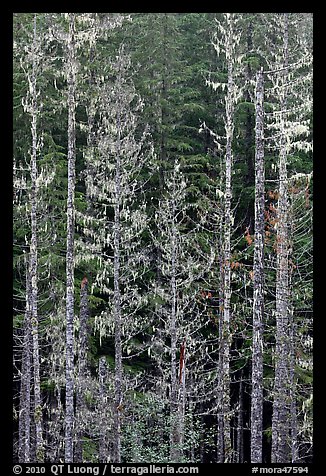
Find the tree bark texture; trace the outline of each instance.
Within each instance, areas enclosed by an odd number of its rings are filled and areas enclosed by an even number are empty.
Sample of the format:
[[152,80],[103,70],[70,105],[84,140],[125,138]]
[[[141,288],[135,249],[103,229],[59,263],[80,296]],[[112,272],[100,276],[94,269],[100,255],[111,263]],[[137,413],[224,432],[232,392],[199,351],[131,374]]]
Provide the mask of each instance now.
[[85,412],[86,406],[85,395],[86,387],[87,365],[88,335],[89,335],[88,326],[89,311],[88,308],[88,282],[86,277],[84,277],[81,284],[80,305],[80,318],[79,337],[78,370],[78,377],[76,389],[76,412],[78,423],[75,454],[75,462],[83,462],[83,432],[80,427],[83,423],[83,415]]
[[178,392],[177,369],[177,360],[176,356],[177,348],[177,298],[176,277],[177,243],[175,219],[175,202],[173,199],[172,204],[172,214],[173,220],[172,225],[171,260],[171,293],[172,297],[171,306],[171,321],[170,325],[171,347],[171,380],[170,403],[170,417],[171,421],[170,434],[170,462],[178,462],[180,455],[179,413],[178,404]]
[[99,360],[98,374],[99,378],[99,417],[101,422],[103,422],[103,426],[101,427],[101,431],[99,439],[99,462],[104,463],[108,462],[108,452],[107,429],[107,423],[106,418],[108,401],[107,403],[106,385],[107,373],[107,368],[106,359],[103,355]]
[[[272,453],[271,462],[276,463],[284,463],[289,461],[289,443],[288,439],[290,418],[289,411],[289,333],[289,317],[288,313],[289,303],[289,266],[288,206],[287,173],[287,141],[283,114],[282,113],[280,127],[281,133],[279,163],[279,195],[277,215],[278,220],[277,237],[277,264],[276,287],[276,336],[274,393],[272,427]],[[288,14],[284,14],[284,27],[283,66],[281,88],[281,111],[285,111],[287,104],[287,90],[286,86],[288,62]]]
[[19,422],[18,453],[19,463],[30,463],[30,449],[31,415],[31,396],[32,358],[31,321],[30,296],[30,281],[28,269],[26,267],[26,307],[24,319],[24,333],[23,338],[22,361],[21,373],[20,394]]
[[227,88],[227,93],[225,99],[226,125],[225,123],[226,137],[225,176],[225,197],[224,220],[224,295],[223,301],[224,309],[223,313],[222,332],[220,344],[220,351],[223,357],[223,362],[221,370],[221,378],[219,384],[222,394],[222,404],[223,432],[224,462],[230,462],[232,449],[231,444],[231,438],[230,421],[231,417],[230,398],[230,347],[231,343],[230,326],[231,304],[231,253],[232,199],[232,146],[234,126],[234,86],[233,57],[232,45],[233,33],[233,21],[230,17],[229,26],[229,31],[226,37],[226,43],[225,47],[226,53],[228,75]]
[[65,462],[73,462],[73,438],[74,416],[74,235],[75,213],[74,197],[75,193],[75,159],[76,151],[75,115],[76,73],[75,42],[75,14],[69,13],[69,29],[67,49],[67,55],[68,113],[68,186],[67,209],[67,237],[66,260],[66,373],[65,428]]
[[121,237],[121,220],[120,216],[121,200],[122,193],[121,188],[121,160],[120,153],[121,127],[121,121],[120,112],[118,108],[117,117],[117,129],[118,133],[117,142],[117,150],[115,162],[115,194],[114,217],[114,303],[115,342],[115,409],[114,413],[115,429],[114,458],[115,463],[121,463],[121,425],[122,393],[122,378],[123,374],[122,361],[122,327],[121,304],[120,281],[120,259]]
[[38,176],[37,167],[37,157],[38,143],[37,120],[38,111],[36,81],[37,83],[37,74],[36,70],[37,66],[36,50],[37,34],[36,16],[35,14],[33,28],[33,43],[34,51],[31,78],[30,81],[31,103],[31,131],[32,137],[31,160],[31,233],[29,264],[30,292],[31,325],[33,349],[33,369],[34,391],[34,410],[35,432],[35,440],[36,462],[44,462],[43,426],[42,407],[40,381],[40,360],[38,318],[38,288],[37,275],[38,261],[37,212],[37,202],[38,198],[37,189],[37,180]]
[[264,192],[264,183],[265,177],[264,162],[264,95],[263,73],[262,69],[257,73],[256,82],[256,97],[255,101],[256,117],[256,133],[255,170],[255,218],[254,263],[253,316],[252,370],[251,413],[251,463],[262,463],[262,442],[263,420],[263,328],[264,306],[264,206],[265,199]]

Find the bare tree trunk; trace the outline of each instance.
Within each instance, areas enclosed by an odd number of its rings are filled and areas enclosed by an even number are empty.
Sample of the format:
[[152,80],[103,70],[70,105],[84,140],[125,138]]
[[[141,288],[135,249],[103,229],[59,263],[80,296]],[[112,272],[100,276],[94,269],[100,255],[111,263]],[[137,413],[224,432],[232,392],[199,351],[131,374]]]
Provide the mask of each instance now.
[[295,377],[295,337],[293,317],[291,314],[289,323],[290,331],[290,336],[289,343],[290,341],[289,362],[289,378],[290,400],[290,433],[291,455],[291,462],[295,463],[299,462],[298,434],[297,406],[296,399],[296,395],[297,385]]
[[108,452],[107,429],[107,423],[106,419],[107,409],[108,401],[107,403],[106,387],[107,369],[106,364],[106,360],[103,355],[99,360],[98,374],[99,378],[99,415],[100,421],[104,424],[101,428],[101,432],[99,442],[99,462],[104,463],[108,462]]
[[223,417],[223,410],[222,406],[223,398],[223,391],[221,379],[223,374],[223,363],[222,342],[223,323],[224,301],[224,264],[223,235],[223,219],[221,215],[219,234],[218,232],[219,240],[219,268],[220,272],[219,285],[219,311],[220,317],[218,321],[219,348],[218,361],[217,393],[217,463],[223,463],[224,459],[224,440],[223,436],[224,432]]
[[[276,288],[276,335],[275,368],[274,395],[272,425],[272,457],[271,459],[273,463],[284,463],[289,461],[288,435],[289,433],[289,408],[288,404],[289,392],[289,364],[288,357],[289,319],[288,315],[289,299],[289,285],[288,287],[289,273],[288,267],[289,253],[288,218],[287,149],[287,143],[285,133],[284,115],[281,116],[281,138],[279,162],[279,195],[277,216],[278,220],[277,237],[277,265]],[[286,102],[287,91],[285,86],[288,63],[288,14],[284,14],[284,61],[283,65],[284,69],[282,84],[283,89],[281,93],[282,97],[280,107],[283,112],[286,108]]]
[[26,463],[30,462],[30,441],[31,419],[30,410],[31,412],[31,375],[32,371],[31,352],[31,323],[30,294],[30,281],[28,267],[26,267],[26,307],[24,321],[24,332],[23,339],[22,360],[21,374],[20,397],[19,422],[18,454],[19,462]]
[[83,432],[82,428],[84,416],[83,418],[86,407],[85,397],[87,369],[88,329],[88,319],[89,315],[88,304],[88,294],[87,290],[88,286],[88,282],[86,277],[84,277],[81,284],[80,311],[79,345],[78,360],[78,380],[76,388],[76,419],[77,433],[75,453],[75,462],[83,462]]
[[263,107],[264,96],[263,73],[262,69],[257,73],[256,84],[256,143],[255,166],[255,232],[254,257],[253,321],[252,367],[251,417],[251,463],[262,463],[262,442],[263,420],[263,329],[264,307],[264,204],[265,200],[264,191],[264,182],[265,178],[264,163],[264,112]]
[[178,432],[179,436],[180,454],[180,458],[182,454],[182,449],[184,442],[185,422],[186,400],[186,341],[184,341],[182,345],[180,353],[181,353],[180,359],[179,382],[179,403],[178,407],[179,427]]
[[76,145],[75,128],[75,109],[76,75],[75,42],[75,14],[69,13],[69,27],[67,64],[68,72],[67,76],[68,90],[68,187],[67,210],[67,239],[66,262],[66,397],[65,420],[65,462],[73,462],[73,437],[74,415],[74,234],[75,212],[74,202],[75,186],[75,149]]
[[221,379],[222,403],[223,431],[224,462],[230,462],[232,449],[231,442],[230,419],[231,419],[230,398],[230,325],[231,303],[231,241],[232,209],[231,205],[232,195],[232,189],[231,185],[232,175],[232,145],[234,125],[233,123],[234,117],[234,85],[233,72],[232,49],[232,19],[230,22],[231,31],[227,37],[226,46],[226,55],[228,59],[228,71],[227,94],[225,99],[226,119],[226,138],[225,177],[224,242],[224,305],[221,340],[221,352],[223,356],[223,364],[221,370],[222,374]]
[[42,426],[43,426],[42,408],[40,382],[40,367],[39,344],[38,317],[38,294],[37,271],[38,264],[37,245],[37,202],[38,198],[37,193],[37,153],[38,147],[37,118],[38,112],[36,82],[36,64],[37,60],[36,55],[37,30],[36,21],[36,15],[34,15],[33,36],[34,51],[32,69],[32,73],[30,82],[31,100],[31,113],[32,121],[31,125],[32,141],[31,166],[31,231],[30,254],[29,268],[30,286],[30,296],[31,324],[33,348],[33,368],[34,390],[34,414],[36,437],[35,446],[36,444],[36,462],[43,462],[44,458],[44,450]]
[[[172,296],[171,309],[171,321],[170,325],[171,347],[171,380],[170,403],[170,418],[171,422],[170,431],[170,462],[179,462],[180,453],[179,446],[180,445],[178,428],[179,424],[178,399],[178,395],[177,372],[176,368],[177,362],[176,356],[177,336],[176,320],[177,306],[176,272],[177,247],[176,238],[176,231],[175,222],[173,221],[172,226],[171,260],[171,292]],[[174,221],[175,215],[175,203],[173,199],[172,206],[172,215]]]
[[121,196],[121,169],[120,146],[120,139],[121,123],[120,112],[118,108],[117,119],[118,141],[115,168],[115,194],[114,217],[114,311],[115,333],[115,408],[114,412],[115,430],[114,459],[115,463],[121,463],[121,421],[122,399],[122,376],[123,372],[122,365],[122,327],[120,283],[120,253],[121,241],[120,218]]
[[[290,402],[290,433],[291,455],[291,462],[294,463],[299,462],[298,432],[297,405],[296,399],[297,389],[297,383],[295,374],[296,356],[296,338],[295,325],[293,313],[294,311],[292,302],[292,291],[291,294],[291,302],[289,312],[289,380]],[[292,206],[289,213],[290,238],[289,236],[289,256],[292,256],[293,250],[293,227],[294,223],[292,210]],[[293,290],[292,273],[293,267],[289,272],[289,290]]]

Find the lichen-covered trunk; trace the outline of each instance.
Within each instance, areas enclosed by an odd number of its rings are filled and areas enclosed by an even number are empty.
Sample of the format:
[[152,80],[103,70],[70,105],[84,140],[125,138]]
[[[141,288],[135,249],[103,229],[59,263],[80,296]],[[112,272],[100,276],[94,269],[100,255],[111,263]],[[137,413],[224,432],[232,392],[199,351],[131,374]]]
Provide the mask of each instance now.
[[223,419],[223,411],[222,407],[223,397],[223,391],[221,384],[221,380],[223,365],[223,356],[221,342],[222,344],[223,318],[222,320],[224,305],[224,272],[223,235],[223,219],[221,215],[220,220],[220,224],[218,236],[219,238],[219,248],[218,252],[219,268],[220,272],[219,277],[219,313],[218,326],[219,344],[218,363],[217,386],[217,396],[216,400],[217,406],[217,463],[223,463],[224,459],[224,442],[223,436],[224,432]]
[[68,184],[67,211],[67,231],[66,254],[66,385],[65,408],[65,462],[73,462],[73,437],[74,415],[74,234],[75,212],[74,200],[75,188],[75,145],[76,141],[75,132],[75,96],[76,92],[75,35],[75,14],[71,13],[69,16],[69,29],[67,49],[67,66],[68,72],[67,76],[68,92]]
[[182,456],[183,450],[182,450],[185,440],[185,424],[186,402],[186,340],[182,345],[182,357],[180,357],[180,364],[178,384],[179,388],[178,395],[178,406],[179,430],[178,428],[180,451],[180,457]]
[[76,425],[77,429],[76,434],[76,445],[74,458],[75,462],[83,462],[83,428],[84,415],[86,408],[85,396],[86,386],[87,367],[88,333],[88,319],[89,315],[88,304],[88,282],[86,277],[84,277],[81,284],[80,307],[79,347],[78,358],[78,376],[76,388]]
[[24,319],[22,359],[20,392],[19,419],[18,455],[19,463],[26,463],[30,462],[30,451],[31,413],[31,387],[32,365],[31,359],[32,353],[31,328],[30,289],[30,281],[28,269],[26,266],[26,307]]
[[179,415],[178,400],[177,362],[176,354],[177,350],[177,300],[176,277],[177,244],[176,229],[174,220],[175,216],[175,204],[173,200],[172,205],[172,212],[173,220],[172,224],[171,253],[171,319],[170,326],[171,348],[171,378],[170,401],[170,462],[179,462],[180,453]]
[[120,279],[120,270],[121,226],[121,220],[120,213],[122,193],[121,186],[121,171],[120,144],[120,114],[118,113],[117,121],[118,135],[118,143],[116,160],[115,179],[115,196],[114,219],[114,303],[115,342],[115,403],[114,418],[115,424],[114,463],[121,463],[121,422],[122,400],[122,327],[121,304]]
[[104,424],[100,428],[98,457],[100,463],[105,463],[109,461],[108,454],[107,428],[106,413],[107,415],[107,404],[108,406],[106,391],[107,368],[106,359],[103,355],[99,360],[98,374],[99,380],[99,420]]
[[291,462],[294,463],[300,462],[299,459],[298,432],[297,404],[296,398],[297,386],[295,371],[296,358],[295,355],[295,331],[293,319],[293,315],[291,313],[290,317],[289,328],[289,347],[290,345],[289,354],[289,380],[290,402],[290,438]]
[[[296,358],[296,346],[297,342],[296,335],[296,329],[294,319],[294,311],[292,298],[293,298],[292,292],[293,286],[293,268],[291,265],[289,272],[289,299],[291,299],[291,303],[289,305],[289,380],[290,402],[290,427],[291,463],[301,462],[299,460],[298,421],[297,410],[297,379],[295,374]],[[289,256],[292,256],[293,250],[294,222],[293,211],[291,206],[289,209]]]
[[[288,213],[287,152],[287,142],[284,116],[282,113],[280,121],[280,129],[281,133],[279,163],[279,196],[277,214],[278,223],[277,234],[277,263],[276,286],[276,337],[274,394],[272,424],[272,449],[271,462],[276,463],[284,463],[289,461],[289,423],[290,418],[289,411],[289,361],[288,357],[289,348],[288,344],[289,336],[289,317],[288,313],[289,303],[289,248]],[[288,14],[284,14],[284,54],[283,72],[280,107],[283,112],[286,108],[287,103],[286,99],[287,93],[286,87],[288,60]]]
[[261,70],[257,73],[256,84],[256,96],[255,100],[256,120],[255,135],[256,133],[255,156],[255,230],[254,253],[253,314],[252,359],[252,371],[251,382],[252,386],[251,397],[251,463],[262,463],[263,407],[263,327],[264,305],[264,192],[264,181],[265,177],[264,166],[264,115],[263,104],[264,96],[263,71]]
[[[37,250],[38,246],[37,239],[37,202],[38,198],[37,191],[37,153],[38,145],[37,122],[38,107],[37,102],[36,77],[36,60],[35,53],[33,58],[32,73],[30,85],[32,104],[31,115],[32,119],[31,128],[32,137],[31,162],[31,231],[29,273],[30,287],[31,333],[32,331],[33,357],[34,402],[35,439],[36,457],[36,462],[44,462],[43,425],[40,377],[40,361],[38,319],[38,288],[37,277],[38,257]],[[35,45],[37,40],[36,14],[34,20],[33,40]]]
[[231,37],[229,37],[226,47],[229,51],[228,58],[228,73],[227,94],[225,99],[226,117],[226,140],[225,173],[225,197],[224,220],[224,267],[223,271],[224,275],[224,291],[222,323],[222,333],[220,341],[220,351],[222,355],[222,365],[220,370],[221,374],[219,383],[222,394],[222,403],[221,407],[223,422],[223,434],[224,462],[230,462],[232,452],[230,422],[231,417],[230,398],[230,349],[231,343],[230,326],[231,304],[231,238],[232,216],[232,208],[231,204],[232,196],[231,180],[232,174],[232,146],[234,123],[234,90],[233,65],[231,55]]

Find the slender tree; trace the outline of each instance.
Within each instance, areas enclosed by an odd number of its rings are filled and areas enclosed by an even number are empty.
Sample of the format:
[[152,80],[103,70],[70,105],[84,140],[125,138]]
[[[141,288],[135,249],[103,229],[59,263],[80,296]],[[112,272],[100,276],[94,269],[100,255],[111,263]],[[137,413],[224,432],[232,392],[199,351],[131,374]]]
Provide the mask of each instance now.
[[76,388],[76,414],[77,438],[74,458],[76,462],[83,462],[83,422],[85,417],[86,405],[85,396],[87,383],[86,378],[88,373],[87,370],[87,357],[88,347],[89,329],[88,320],[89,316],[88,301],[88,281],[86,277],[84,277],[81,283],[80,304],[78,351],[78,372]]
[[32,371],[31,350],[32,346],[31,341],[31,324],[30,295],[30,281],[28,272],[28,268],[26,268],[26,306],[24,318],[22,358],[21,371],[20,398],[19,423],[19,432],[18,441],[19,447],[18,452],[19,462],[24,463],[30,462],[30,454],[31,418],[31,381]]
[[[200,281],[211,268],[214,257],[212,252],[205,256],[194,235],[201,224],[187,230],[189,223],[186,200],[186,182],[179,163],[176,163],[171,171],[166,173],[166,191],[155,213],[156,232],[152,236],[155,249],[159,249],[162,261],[161,277],[154,285],[160,306],[156,306],[154,319],[156,331],[152,338],[152,352],[163,387],[169,389],[170,430],[169,435],[170,448],[169,455],[171,463],[184,461],[187,444],[185,434],[187,434],[186,413],[190,400],[203,403],[206,398],[203,374],[203,364],[208,339],[204,339],[201,332],[207,323],[207,319],[194,296],[198,291]],[[196,315],[196,319],[188,320],[190,314]],[[169,356],[168,361],[163,357],[166,352]]]
[[107,412],[108,400],[106,388],[107,372],[107,368],[105,356],[102,356],[99,360],[98,368],[99,388],[99,396],[98,409],[101,421],[103,425],[103,418],[105,423],[103,427],[100,428],[99,447],[98,454],[99,462],[105,463],[109,460],[108,455],[108,440],[107,417]]
[[147,129],[138,135],[138,115],[143,107],[130,78],[130,59],[121,45],[115,62],[111,63],[113,80],[99,87],[99,107],[100,121],[96,140],[98,153],[93,164],[93,173],[87,182],[89,196],[98,201],[92,216],[84,215],[85,233],[91,241],[85,250],[105,265],[98,269],[94,285],[98,287],[102,293],[110,295],[112,299],[107,311],[96,320],[96,327],[100,331],[100,340],[114,330],[115,383],[114,436],[114,462],[121,462],[121,417],[124,396],[123,367],[123,347],[132,347],[131,339],[134,333],[138,333],[144,324],[137,316],[138,311],[144,304],[146,300],[139,292],[139,280],[146,268],[146,252],[141,248],[142,240],[142,233],[145,228],[147,220],[141,193],[145,174],[151,167],[152,150]]
[[[222,21],[216,20],[218,32],[214,35],[212,43],[218,55],[224,54],[227,72],[227,83],[220,83],[212,81],[206,81],[215,90],[219,88],[226,88],[225,99],[225,142],[224,184],[223,257],[222,269],[223,277],[223,310],[220,330],[218,386],[218,392],[220,399],[218,404],[220,413],[218,432],[223,435],[218,441],[222,447],[218,451],[223,462],[230,462],[232,456],[230,420],[231,421],[230,386],[230,359],[231,333],[230,329],[231,309],[231,236],[233,221],[232,198],[232,177],[234,122],[235,106],[240,97],[241,91],[235,79],[238,75],[241,58],[239,51],[240,32],[237,26],[238,18],[236,14],[225,13]],[[216,141],[219,144],[220,138],[215,133]]]
[[251,382],[252,386],[251,399],[251,462],[262,462],[262,442],[263,420],[263,328],[264,306],[264,224],[265,220],[264,211],[265,205],[264,182],[265,175],[264,166],[264,96],[263,73],[262,69],[257,73],[256,84],[256,99],[255,103],[256,113],[256,141],[255,164],[255,235],[254,262],[253,317],[252,372]]
[[41,393],[40,376],[40,358],[39,335],[38,300],[38,187],[38,175],[37,158],[41,144],[38,132],[38,117],[40,113],[40,105],[38,99],[39,95],[37,82],[40,72],[41,56],[41,47],[37,29],[37,17],[35,13],[33,20],[33,33],[31,46],[26,59],[22,63],[26,76],[28,84],[28,91],[26,99],[23,103],[25,111],[30,115],[31,121],[31,135],[32,139],[30,157],[31,155],[30,168],[30,222],[31,230],[29,258],[27,274],[30,280],[30,284],[27,289],[30,289],[29,302],[30,314],[33,364],[34,415],[35,429],[35,443],[36,461],[41,463],[44,459],[43,424],[43,413]]
[[75,193],[75,171],[76,149],[75,115],[76,103],[75,99],[76,91],[75,24],[75,14],[69,13],[69,33],[67,41],[67,76],[68,94],[67,98],[68,112],[68,185],[67,208],[67,238],[66,261],[66,395],[65,418],[65,462],[73,462],[73,437],[74,415],[74,235],[75,213],[74,197]]
[[[290,159],[291,151],[296,149],[310,151],[311,145],[304,138],[309,132],[309,122],[306,117],[310,106],[310,91],[306,76],[307,68],[311,61],[311,55],[305,43],[296,32],[299,25],[296,17],[286,13],[273,16],[277,40],[282,39],[281,54],[271,53],[272,61],[267,57],[271,70],[269,74],[272,84],[271,96],[274,100],[274,110],[271,115],[273,122],[269,127],[276,132],[272,139],[278,154],[278,181],[276,219],[275,229],[276,237],[275,249],[276,253],[276,296],[275,303],[276,327],[275,370],[273,396],[272,438],[272,462],[285,462],[291,460],[291,418],[291,406],[294,395],[290,388],[290,381],[293,376],[293,346],[296,339],[291,330],[291,297],[289,281],[290,277],[291,249],[290,224],[289,169],[292,165]],[[296,56],[298,52],[297,44],[300,44],[300,55]]]

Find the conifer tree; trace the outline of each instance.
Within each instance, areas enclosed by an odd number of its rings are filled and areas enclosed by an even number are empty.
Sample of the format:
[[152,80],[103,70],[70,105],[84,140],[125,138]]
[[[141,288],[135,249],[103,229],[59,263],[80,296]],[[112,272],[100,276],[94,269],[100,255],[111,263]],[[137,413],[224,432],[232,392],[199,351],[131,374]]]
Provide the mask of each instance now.
[[254,238],[255,242],[254,261],[253,318],[252,371],[251,386],[252,384],[251,401],[251,462],[262,462],[263,411],[263,333],[264,311],[264,230],[265,215],[264,213],[265,205],[264,182],[265,173],[264,166],[264,96],[263,73],[262,70],[257,73],[256,84],[256,129],[255,174],[256,178],[255,189],[255,233]]
[[[218,55],[222,53],[225,58],[227,73],[227,83],[221,83],[210,80],[206,82],[215,90],[219,88],[226,89],[225,98],[225,127],[224,200],[222,268],[223,280],[223,314],[220,331],[219,358],[219,378],[218,387],[219,401],[218,406],[221,413],[218,432],[221,436],[219,452],[220,456],[219,462],[230,462],[232,457],[231,436],[230,422],[231,418],[230,391],[230,360],[231,334],[230,330],[231,308],[231,248],[232,216],[232,174],[233,152],[234,117],[235,106],[241,94],[241,89],[235,79],[239,73],[239,64],[241,64],[241,56],[239,50],[239,43],[241,34],[237,26],[238,19],[236,14],[223,14],[222,22],[216,19],[217,31],[214,36],[212,44]],[[220,143],[220,137],[215,134],[216,142]]]
[[100,121],[97,134],[97,154],[93,163],[93,174],[87,179],[88,195],[97,202],[92,215],[81,217],[85,224],[85,235],[90,238],[90,245],[84,251],[84,256],[96,257],[100,263],[94,284],[102,293],[112,297],[109,308],[96,319],[101,339],[114,331],[115,382],[114,439],[115,443],[114,454],[114,462],[121,462],[121,410],[124,403],[124,389],[122,357],[123,346],[130,348],[132,335],[139,332],[143,325],[138,315],[139,309],[144,305],[146,298],[140,294],[140,279],[146,268],[146,254],[141,247],[143,233],[147,220],[141,191],[143,182],[151,167],[152,150],[147,129],[138,134],[138,115],[142,109],[142,103],[136,93],[130,77],[130,60],[122,45],[115,60],[112,64],[112,81],[99,86],[99,109]]

